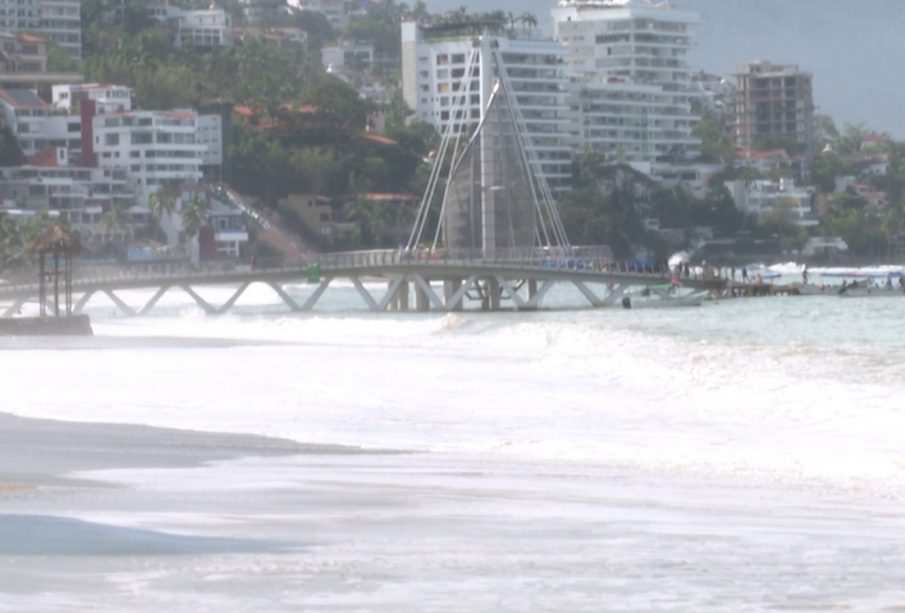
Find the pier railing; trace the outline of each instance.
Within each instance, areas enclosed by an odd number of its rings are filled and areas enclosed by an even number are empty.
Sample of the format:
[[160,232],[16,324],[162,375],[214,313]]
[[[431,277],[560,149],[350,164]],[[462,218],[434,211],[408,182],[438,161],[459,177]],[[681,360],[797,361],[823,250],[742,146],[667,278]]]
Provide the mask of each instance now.
[[[609,277],[622,281],[633,279],[664,280],[675,276],[684,281],[719,283],[721,277],[702,269],[691,269],[686,273],[678,273],[663,265],[586,256],[543,249],[521,249],[499,250],[489,257],[480,250],[464,250],[448,251],[386,249],[330,253],[294,258],[257,259],[253,262],[208,262],[195,266],[186,263],[162,262],[130,266],[86,267],[73,271],[73,287],[80,288],[119,286],[130,287],[187,283],[212,284],[296,277],[309,279],[314,266],[317,276],[331,277],[340,274],[366,277],[370,275],[379,276],[388,272],[398,273],[413,270],[421,270],[427,279],[431,275],[434,268],[438,277],[460,270],[469,270],[472,275],[478,270],[497,271],[504,269],[523,271],[535,270],[544,276],[563,274],[604,280]],[[18,295],[37,289],[37,282],[13,282],[0,286],[0,296]]]

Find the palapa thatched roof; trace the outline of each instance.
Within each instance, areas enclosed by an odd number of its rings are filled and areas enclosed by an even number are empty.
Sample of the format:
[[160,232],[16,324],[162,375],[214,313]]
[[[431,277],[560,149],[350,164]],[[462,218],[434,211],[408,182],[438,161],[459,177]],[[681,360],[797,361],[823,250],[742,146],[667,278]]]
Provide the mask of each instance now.
[[41,231],[30,241],[27,248],[30,253],[36,253],[52,251],[56,248],[61,251],[77,251],[79,247],[79,241],[68,230],[57,224],[54,224]]

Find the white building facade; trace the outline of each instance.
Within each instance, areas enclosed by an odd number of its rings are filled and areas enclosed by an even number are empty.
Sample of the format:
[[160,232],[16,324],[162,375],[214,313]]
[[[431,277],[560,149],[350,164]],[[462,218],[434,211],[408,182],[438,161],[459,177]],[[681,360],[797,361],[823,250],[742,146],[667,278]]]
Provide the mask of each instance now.
[[163,185],[198,182],[202,176],[201,168],[206,150],[205,145],[198,142],[198,115],[193,111],[182,110],[178,111],[138,111],[100,115],[93,117],[94,150],[101,168],[121,168],[127,171],[130,183],[135,189],[139,205],[146,209],[150,195]]
[[75,84],[53,85],[52,90],[52,101],[54,106],[72,113],[80,101],[86,99],[94,100],[98,113],[127,112],[132,110],[133,89],[129,87],[121,85],[90,83],[85,84]]
[[174,45],[178,47],[187,46],[194,47],[209,48],[229,46],[232,42],[230,18],[223,9],[218,9],[183,11],[171,9],[169,19],[175,26]]
[[726,182],[725,186],[731,193],[737,209],[747,214],[756,216],[760,219],[772,214],[780,218],[784,217],[795,225],[803,227],[813,227],[819,225],[819,220],[813,215],[812,194],[808,189],[797,187],[791,178],[781,178],[778,182],[766,180],[745,181],[739,180]]
[[463,34],[450,33],[446,28],[434,30],[422,27],[413,22],[404,22],[402,26],[403,95],[408,105],[415,110],[418,119],[432,125],[442,133],[447,129],[455,106],[464,109],[465,129],[478,123],[482,118],[495,81],[501,79],[506,84],[522,118],[529,149],[536,160],[552,190],[557,193],[568,189],[571,179],[571,152],[568,142],[569,119],[566,113],[566,81],[562,68],[564,47],[556,41],[516,37],[505,33]]
[[37,96],[33,91],[26,89],[0,90],[0,127],[9,127],[24,156],[30,157],[49,147],[63,147],[72,152],[80,148],[81,124],[79,118],[66,115],[55,115],[52,108]]
[[45,165],[29,165],[14,167],[0,168],[0,209],[10,215],[24,217],[45,213],[68,222],[71,228],[79,233],[81,239],[86,243],[106,239],[109,231],[104,222],[104,214],[115,206],[130,208],[134,205],[134,195],[128,183],[125,170],[117,169],[87,168],[67,165],[63,150],[57,150],[57,157]]
[[0,31],[12,33],[27,32],[43,36],[54,42],[76,59],[80,59],[82,51],[81,30],[81,0],[0,0]]
[[668,3],[653,3],[647,0],[607,0],[587,1],[563,0],[553,11],[555,38],[565,44],[565,68],[570,81],[573,144],[577,149],[600,151],[615,162],[629,163],[645,172],[656,174],[660,167],[689,161],[699,155],[700,141],[692,135],[692,126],[699,118],[691,112],[691,100],[699,95],[691,80],[691,73],[685,58],[692,44],[690,28],[699,22],[697,15],[675,9]]

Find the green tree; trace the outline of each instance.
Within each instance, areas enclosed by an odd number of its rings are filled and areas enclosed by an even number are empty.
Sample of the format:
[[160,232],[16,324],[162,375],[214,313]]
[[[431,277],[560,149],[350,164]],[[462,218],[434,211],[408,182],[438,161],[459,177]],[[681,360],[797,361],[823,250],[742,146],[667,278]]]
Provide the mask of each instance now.
[[530,32],[538,26],[538,22],[537,17],[533,14],[529,12],[524,12],[519,18],[519,20],[528,31]]
[[722,117],[707,109],[702,109],[701,120],[694,125],[692,131],[694,136],[702,141],[700,160],[704,162],[715,163],[730,163],[735,157],[735,145],[723,127]]
[[131,227],[132,217],[129,209],[124,203],[114,203],[108,210],[103,213],[101,220],[107,234],[127,233]]
[[784,149],[790,157],[795,157],[801,152],[801,148],[793,137],[785,135],[761,135],[756,138],[753,144],[752,149],[760,151],[766,151],[778,149]]
[[180,215],[182,226],[186,236],[190,238],[198,234],[201,228],[207,220],[212,204],[210,196],[207,192],[202,193],[195,191],[187,202],[183,202]]
[[588,245],[608,245],[618,257],[629,257],[632,253],[632,243],[643,239],[645,234],[640,217],[633,202],[628,202],[623,194],[612,193],[605,195],[598,189],[585,187],[570,191],[563,195],[558,202],[561,218],[567,234],[573,244]]
[[67,52],[54,42],[50,40],[46,40],[47,64],[47,72],[74,72],[78,71],[78,62]]
[[819,191],[825,194],[834,192],[835,188],[835,181],[837,177],[856,174],[856,170],[850,162],[843,161],[839,156],[832,152],[826,152],[816,156],[811,165],[811,181],[818,187]]
[[159,222],[165,214],[171,213],[175,211],[177,200],[177,195],[174,189],[167,185],[161,185],[149,198],[149,207],[152,216]]
[[368,114],[373,110],[373,105],[369,102],[361,99],[357,91],[353,88],[339,79],[326,75],[315,84],[303,92],[300,97],[301,103],[316,105],[321,112],[328,112],[345,119],[352,134],[357,134],[364,130]]

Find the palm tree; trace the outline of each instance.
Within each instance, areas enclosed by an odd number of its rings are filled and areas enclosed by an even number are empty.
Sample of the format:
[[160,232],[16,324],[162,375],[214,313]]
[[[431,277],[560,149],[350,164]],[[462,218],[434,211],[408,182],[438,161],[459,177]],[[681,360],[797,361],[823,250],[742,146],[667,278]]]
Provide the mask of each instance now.
[[19,224],[15,220],[4,215],[0,214],[0,272],[2,272],[7,266],[24,263],[27,258],[25,243]]
[[507,12],[507,18],[509,25],[508,29],[511,34],[515,29],[515,25],[518,20],[513,12]]
[[210,195],[206,192],[194,192],[191,198],[188,202],[183,204],[181,212],[181,220],[184,231],[187,237],[194,237],[199,231],[206,220],[212,206]]
[[175,190],[167,185],[163,185],[149,197],[149,206],[151,215],[159,222],[162,218],[164,214],[171,213],[175,210],[177,197]]
[[538,25],[538,21],[535,15],[529,12],[524,12],[519,18],[523,25],[527,28],[530,34],[532,29]]
[[103,215],[101,220],[105,228],[107,234],[111,234],[119,232],[125,232],[131,227],[131,214],[127,206],[122,203],[114,203]]

